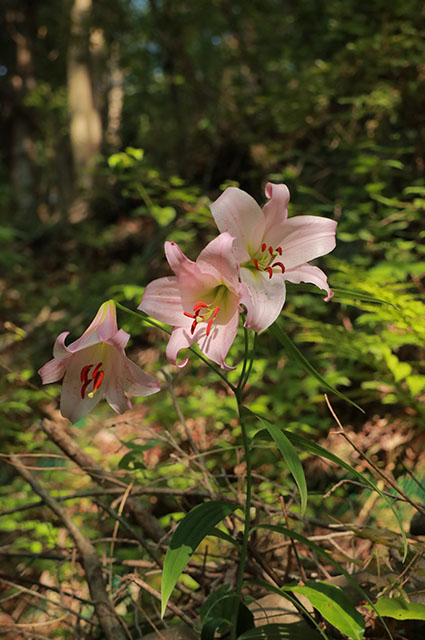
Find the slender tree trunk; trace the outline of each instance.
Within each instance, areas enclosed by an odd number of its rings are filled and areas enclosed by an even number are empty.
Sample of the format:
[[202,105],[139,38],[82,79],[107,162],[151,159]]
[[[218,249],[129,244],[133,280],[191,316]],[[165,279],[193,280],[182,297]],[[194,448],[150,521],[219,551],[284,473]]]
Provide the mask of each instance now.
[[121,144],[121,125],[124,94],[124,75],[120,65],[120,51],[118,43],[113,43],[111,49],[109,61],[110,87],[108,95],[108,109],[107,132],[107,141],[112,150],[117,150]]
[[34,89],[36,84],[33,73],[33,60],[32,49],[33,31],[32,10],[31,6],[18,2],[11,8],[7,9],[5,13],[6,29],[15,46],[15,61],[14,68],[10,70],[10,80],[7,88],[10,99],[10,108],[8,116],[10,124],[9,131],[9,157],[11,180],[18,212],[18,216],[23,226],[30,226],[36,217],[37,205],[37,183],[35,151],[33,141],[34,127],[30,111],[25,105],[25,96]]
[[70,114],[70,136],[75,170],[78,182],[84,189],[90,189],[93,182],[91,171],[95,154],[100,151],[102,140],[102,126],[100,113],[96,107],[91,75],[89,23],[92,4],[92,0],[74,0],[71,12],[71,37],[68,52],[68,94]]

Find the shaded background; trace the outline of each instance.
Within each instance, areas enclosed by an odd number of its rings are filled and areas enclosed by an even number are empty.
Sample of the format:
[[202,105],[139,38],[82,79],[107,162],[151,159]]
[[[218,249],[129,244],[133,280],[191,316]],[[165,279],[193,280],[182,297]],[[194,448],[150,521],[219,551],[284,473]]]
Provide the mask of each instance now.
[[[63,0],[59,2],[1,0],[0,121],[0,285],[2,326],[0,394],[3,450],[46,451],[37,421],[47,415],[58,420],[56,399],[61,387],[50,387],[47,400],[36,371],[50,357],[54,337],[68,328],[76,338],[104,300],[113,296],[135,309],[149,280],[168,273],[163,254],[163,240],[175,239],[192,259],[216,232],[207,206],[227,184],[238,184],[262,202],[265,181],[286,182],[291,192],[291,214],[318,214],[338,219],[337,250],[320,261],[333,285],[358,290],[398,306],[379,305],[340,296],[328,304],[300,287],[288,287],[288,300],[282,318],[285,327],[321,374],[365,408],[366,416],[336,399],[338,414],[365,449],[419,499],[425,495],[409,474],[413,468],[420,483],[424,475],[422,460],[425,384],[424,226],[425,186],[425,7],[417,0],[326,1],[231,0]],[[327,434],[332,425],[318,381],[310,377],[268,335],[261,337],[249,400],[256,409],[279,417],[289,428],[305,430],[328,447],[337,445]],[[194,363],[181,374],[167,368],[163,354],[164,338],[124,316],[120,324],[134,334],[130,355],[153,372],[162,368],[175,377],[184,410],[206,449],[215,444],[217,429],[227,443],[235,436],[231,405],[209,373]],[[149,424],[162,429],[176,420],[172,403],[166,395],[146,401]],[[366,501],[360,489],[346,501],[342,495],[328,506],[335,516],[350,519]],[[22,532],[20,521],[11,517],[6,529],[19,530],[18,549],[34,538],[48,547],[52,540],[35,525]],[[112,415],[102,406],[84,422],[86,445]],[[312,490],[324,490],[328,476],[311,463],[305,466]],[[3,484],[24,491],[7,465],[3,466]],[[272,480],[277,470],[265,453],[257,462]],[[233,468],[237,462],[228,454],[215,463]],[[237,341],[230,356],[238,363],[242,347]],[[14,506],[18,499],[8,487],[4,494]],[[116,464],[115,458],[105,457],[104,464]],[[166,464],[167,450],[157,457]],[[371,517],[371,505],[361,517]]]

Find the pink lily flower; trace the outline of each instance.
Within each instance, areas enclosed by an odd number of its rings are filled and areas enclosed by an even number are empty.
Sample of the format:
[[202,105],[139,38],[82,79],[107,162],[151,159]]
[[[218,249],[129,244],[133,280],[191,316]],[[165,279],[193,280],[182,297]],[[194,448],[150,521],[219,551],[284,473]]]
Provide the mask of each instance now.
[[92,322],[80,338],[68,346],[64,344],[69,332],[62,332],[56,340],[53,352],[54,358],[43,366],[38,372],[44,384],[56,382],[64,378],[61,395],[60,408],[62,415],[74,423],[89,413],[98,403],[105,396],[111,407],[118,413],[124,412],[132,406],[128,396],[148,396],[160,390],[159,382],[153,377],[145,373],[126,357],[124,349],[130,337],[128,333],[117,327],[115,302],[111,300],[102,304]]
[[189,347],[197,342],[202,352],[210,359],[225,369],[232,369],[224,361],[238,330],[240,293],[241,287],[238,276],[239,268],[232,250],[234,239],[227,233],[223,233],[208,244],[194,262],[186,257],[175,242],[165,242],[165,251],[168,262],[176,276],[159,278],[148,285],[138,309],[163,322],[175,326],[165,351],[167,358],[173,364],[183,368],[188,360],[187,356],[182,362],[177,362],[177,356],[180,349]]
[[288,219],[287,207],[290,195],[287,185],[267,183],[265,193],[269,200],[262,209],[249,194],[237,188],[229,187],[223,193],[210,207],[219,231],[230,233],[235,239],[234,252],[241,267],[240,272],[241,281],[244,286],[242,301],[247,310],[247,319],[245,325],[257,332],[263,331],[273,323],[281,312],[286,297],[285,280],[295,283],[305,282],[314,284],[327,292],[326,302],[334,295],[328,286],[326,274],[317,267],[308,264],[309,261],[332,251],[335,246],[335,238],[336,222],[330,219],[308,215],[298,216]]

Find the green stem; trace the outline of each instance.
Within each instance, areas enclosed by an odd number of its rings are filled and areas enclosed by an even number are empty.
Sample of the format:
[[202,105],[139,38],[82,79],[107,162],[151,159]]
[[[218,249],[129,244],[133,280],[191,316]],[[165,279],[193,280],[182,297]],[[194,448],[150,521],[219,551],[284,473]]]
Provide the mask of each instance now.
[[249,376],[250,366],[247,371],[248,351],[248,338],[246,328],[245,330],[245,346],[244,361],[241,374],[237,388],[235,390],[235,397],[237,402],[239,418],[241,426],[246,468],[246,492],[244,512],[244,524],[239,566],[237,575],[236,592],[236,600],[231,633],[231,640],[236,640],[237,634],[237,623],[239,614],[244,572],[246,563],[248,548],[250,525],[250,517],[252,486],[252,472],[249,439],[246,426],[244,421],[242,399],[243,391]]

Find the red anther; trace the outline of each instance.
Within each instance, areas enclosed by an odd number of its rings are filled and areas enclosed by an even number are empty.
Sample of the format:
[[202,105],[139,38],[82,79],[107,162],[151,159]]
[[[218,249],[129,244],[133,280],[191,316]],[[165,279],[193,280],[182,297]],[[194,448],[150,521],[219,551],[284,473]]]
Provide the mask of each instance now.
[[204,303],[206,302],[199,301],[194,304],[193,309],[195,313],[199,312],[202,308],[208,308],[208,304]]
[[270,280],[273,274],[272,268],[270,267],[266,267],[265,270],[268,271],[269,275],[269,278]]
[[195,315],[187,312],[183,312],[183,314],[187,317],[191,318],[195,318]]
[[267,246],[266,243],[262,243],[261,248],[261,250],[264,252],[265,251]]
[[272,247],[273,246],[269,246],[268,248],[269,252],[273,258],[274,252],[274,251]]
[[196,317],[191,326],[191,335],[193,335],[195,331],[197,324],[197,322]]
[[208,336],[209,336],[211,328],[214,319],[212,316],[208,321],[207,325],[206,334]]
[[83,384],[81,388],[81,398],[84,399],[85,397],[85,393],[87,388],[91,381],[92,380],[89,380]]
[[280,255],[282,255],[282,249],[280,246],[276,248],[275,251]]
[[102,362],[99,362],[96,366],[92,373],[92,377],[91,375],[92,380],[96,378],[100,368],[102,367]]
[[92,364],[84,366],[81,370],[80,377],[82,383],[88,384],[87,377],[88,379],[88,373],[90,369],[93,365]]
[[212,318],[213,319],[215,319],[217,316],[220,310],[220,306],[217,306],[214,311]]
[[253,260],[255,268],[258,270],[260,270],[258,262],[258,260],[256,259]]
[[96,390],[100,387],[104,378],[104,371],[98,371],[94,379],[93,389]]
[[272,268],[276,267],[280,267],[283,274],[284,272],[285,274],[285,267],[282,262],[277,262],[272,265]]

